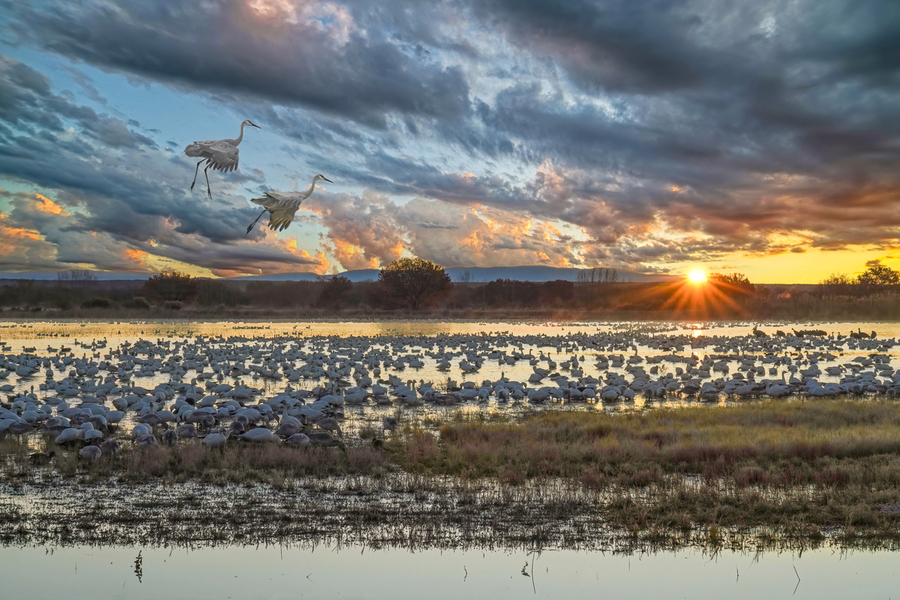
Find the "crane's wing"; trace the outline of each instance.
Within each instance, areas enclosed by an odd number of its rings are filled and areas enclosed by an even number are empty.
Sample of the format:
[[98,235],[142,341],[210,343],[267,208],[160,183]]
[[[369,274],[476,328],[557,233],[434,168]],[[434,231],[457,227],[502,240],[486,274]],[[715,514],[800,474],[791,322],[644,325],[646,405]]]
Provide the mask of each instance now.
[[296,212],[297,208],[293,207],[289,207],[285,208],[278,208],[270,210],[269,228],[279,231],[285,230],[291,223]]
[[263,206],[270,211],[282,208],[289,209],[296,211],[304,198],[299,192],[281,192],[271,191],[265,193],[264,197],[250,200],[254,203]]
[[209,149],[222,141],[223,140],[211,140],[207,141],[196,141],[185,148],[184,153],[190,157],[196,157],[209,158]]
[[218,170],[224,172],[229,172],[237,169],[239,160],[239,149],[235,146],[224,141],[220,141],[206,148],[207,154],[203,154],[208,157],[208,163],[214,170]]

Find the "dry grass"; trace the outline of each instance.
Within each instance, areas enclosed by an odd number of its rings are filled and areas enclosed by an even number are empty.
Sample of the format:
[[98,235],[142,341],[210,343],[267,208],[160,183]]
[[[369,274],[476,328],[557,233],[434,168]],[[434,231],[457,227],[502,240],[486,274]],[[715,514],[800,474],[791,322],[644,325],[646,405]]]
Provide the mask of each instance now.
[[276,445],[230,444],[224,451],[210,450],[196,443],[142,450],[127,445],[121,454],[89,464],[79,460],[74,452],[59,451],[49,470],[32,467],[26,444],[11,438],[0,441],[0,457],[7,482],[27,484],[53,473],[75,482],[100,483],[114,477],[123,484],[200,482],[219,485],[262,483],[287,491],[319,481],[325,486],[348,476],[373,482],[365,494],[392,493],[387,474],[403,476],[416,502],[433,500],[435,482],[457,481],[452,504],[462,511],[479,494],[519,511],[513,499],[525,495],[549,507],[544,491],[555,490],[552,504],[565,514],[644,538],[678,545],[680,536],[715,544],[735,532],[757,536],[764,530],[790,539],[813,541],[836,536],[855,545],[900,541],[900,403],[885,401],[776,401],[721,408],[703,407],[613,415],[604,413],[546,412],[515,420],[511,417],[457,414],[438,424],[406,421],[379,449],[368,443],[346,448],[298,448]]
[[[173,446],[158,446],[142,449],[126,445],[117,456],[102,457],[96,462],[89,463],[79,458],[76,452],[57,448],[51,465],[56,474],[86,482],[97,482],[116,476],[121,483],[132,484],[143,483],[158,479],[168,483],[178,483],[188,481],[216,484],[241,483],[267,483],[278,488],[291,487],[300,477],[324,477],[354,475],[381,476],[387,469],[383,453],[369,445],[347,448],[345,452],[339,448],[298,448],[273,444],[257,445],[234,443],[223,449],[209,449],[197,442]],[[13,479],[25,479],[31,476],[33,468],[28,456],[32,449],[13,438],[0,441],[0,451],[7,477]]]
[[[740,405],[725,409],[695,408],[615,415],[603,413],[548,412],[535,415],[520,423],[467,420],[460,416],[440,426],[437,439],[424,429],[411,430],[392,443],[398,462],[407,470],[470,477],[502,477],[507,471],[520,472],[527,478],[540,477],[584,478],[586,469],[598,470],[606,476],[630,475],[651,469],[657,477],[672,473],[719,476],[729,473],[737,476],[755,460],[769,467],[781,461],[811,464],[820,459],[851,459],[883,454],[900,454],[900,404],[888,402],[780,402]],[[739,476],[749,483],[761,483],[746,473]],[[638,484],[648,478],[644,474],[634,480]]]
[[629,530],[667,534],[674,530],[724,526],[741,528],[767,526],[801,536],[818,536],[824,528],[864,528],[868,535],[900,537],[900,404],[889,402],[773,402],[714,409],[704,407],[623,415],[576,413],[540,413],[520,423],[467,421],[459,416],[440,427],[438,436],[411,428],[387,446],[406,471],[432,475],[452,475],[472,479],[491,478],[514,487],[530,480],[544,481],[559,478],[578,481],[587,489],[602,492],[604,518]]

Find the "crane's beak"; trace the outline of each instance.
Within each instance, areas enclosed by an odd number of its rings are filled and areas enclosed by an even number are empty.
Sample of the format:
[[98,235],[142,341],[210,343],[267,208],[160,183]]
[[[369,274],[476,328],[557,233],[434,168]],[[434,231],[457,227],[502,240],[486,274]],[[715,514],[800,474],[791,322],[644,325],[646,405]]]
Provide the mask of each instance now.
[[250,125],[254,127],[259,128],[261,129],[262,128],[257,125],[256,125],[251,122]]
[[322,177],[322,181],[323,180],[330,183],[334,183],[334,182],[324,177]]

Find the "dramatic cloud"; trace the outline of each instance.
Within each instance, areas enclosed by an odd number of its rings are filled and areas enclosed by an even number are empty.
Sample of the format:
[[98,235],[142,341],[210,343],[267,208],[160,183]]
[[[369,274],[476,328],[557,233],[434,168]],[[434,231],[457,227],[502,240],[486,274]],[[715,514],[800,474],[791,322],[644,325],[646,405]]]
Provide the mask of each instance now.
[[295,269],[324,271],[329,262],[274,237],[257,233],[253,243],[247,243],[243,234],[255,211],[247,207],[245,200],[229,192],[233,185],[217,181],[217,200],[210,201],[200,194],[189,196],[186,187],[192,175],[189,163],[174,157],[131,129],[121,120],[94,112],[53,93],[46,76],[12,59],[0,56],[0,108],[6,125],[0,126],[0,173],[11,180],[55,190],[55,200],[41,194],[0,191],[10,210],[2,214],[2,226],[7,239],[0,253],[9,269],[62,268],[85,264],[106,270],[152,270],[147,258],[165,258],[216,271],[255,273]]
[[468,111],[467,85],[461,70],[419,56],[391,40],[390,31],[372,10],[360,24],[347,7],[335,2],[285,2],[278,0],[221,0],[212,2],[171,4],[139,1],[111,3],[73,2],[66,0],[33,7],[10,2],[5,8],[20,24],[21,40],[107,69],[133,73],[191,88],[247,94],[288,104],[298,104],[384,128],[387,113],[397,112],[415,116],[455,118]]
[[[659,271],[684,262],[851,248],[900,247],[900,101],[900,4],[872,0],[774,0],[753,3],[706,0],[533,0],[364,1],[215,0],[199,3],[126,0],[21,3],[1,0],[5,39],[42,56],[53,55],[94,108],[78,103],[41,70],[10,58],[0,58],[0,177],[33,187],[48,200],[10,198],[1,223],[19,250],[2,250],[10,265],[89,263],[105,268],[137,268],[158,256],[223,273],[372,268],[409,253],[450,266],[533,264],[610,266]],[[281,138],[284,158],[242,167],[242,175],[217,176],[215,203],[184,193],[191,165],[178,155],[177,132],[162,131],[155,142],[140,114],[121,115],[108,107],[101,86],[82,73],[82,65],[182,94],[186,102],[214,103],[251,116]],[[255,215],[240,194],[267,189],[267,176],[298,177],[300,188],[318,171],[337,182],[314,195],[297,214],[297,236],[242,232]]]

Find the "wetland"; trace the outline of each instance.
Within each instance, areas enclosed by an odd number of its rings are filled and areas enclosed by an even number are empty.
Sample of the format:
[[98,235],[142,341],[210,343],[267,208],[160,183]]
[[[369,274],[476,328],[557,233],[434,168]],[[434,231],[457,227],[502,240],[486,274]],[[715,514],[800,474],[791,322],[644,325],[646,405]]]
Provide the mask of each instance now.
[[[160,562],[164,548],[183,556],[279,552],[307,563],[315,552],[370,557],[371,563],[402,552],[402,561],[469,562],[464,571],[506,574],[476,588],[481,596],[496,585],[500,597],[524,593],[504,577],[534,582],[533,595],[593,587],[572,574],[564,585],[553,576],[584,560],[619,573],[624,558],[668,565],[676,555],[691,564],[791,561],[879,561],[894,554],[900,537],[900,417],[893,351],[899,327],[890,323],[315,323],[205,323],[132,321],[0,323],[2,405],[0,451],[0,539],[8,566],[25,559],[55,565],[77,551],[114,556],[114,564]],[[497,570],[513,555],[533,568]],[[547,586],[538,591],[534,565],[545,565]],[[884,571],[873,589],[890,589],[894,574]],[[82,450],[111,442],[117,442],[92,459]],[[249,597],[287,597],[279,587]],[[220,447],[204,443],[215,434],[225,439]],[[69,429],[74,440],[55,443]],[[396,566],[395,576],[417,577]]]

